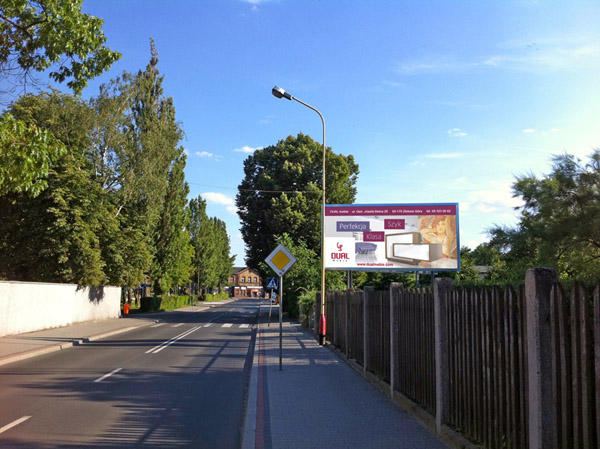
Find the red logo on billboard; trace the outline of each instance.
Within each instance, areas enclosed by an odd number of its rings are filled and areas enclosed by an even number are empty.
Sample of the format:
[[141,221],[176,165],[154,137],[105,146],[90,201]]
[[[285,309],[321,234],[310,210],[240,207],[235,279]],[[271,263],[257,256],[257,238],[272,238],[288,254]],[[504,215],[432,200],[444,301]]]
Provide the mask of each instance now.
[[349,260],[349,257],[347,252],[343,252],[343,244],[338,242],[337,241],[336,247],[337,245],[338,252],[332,252],[331,255],[331,259],[335,261]]

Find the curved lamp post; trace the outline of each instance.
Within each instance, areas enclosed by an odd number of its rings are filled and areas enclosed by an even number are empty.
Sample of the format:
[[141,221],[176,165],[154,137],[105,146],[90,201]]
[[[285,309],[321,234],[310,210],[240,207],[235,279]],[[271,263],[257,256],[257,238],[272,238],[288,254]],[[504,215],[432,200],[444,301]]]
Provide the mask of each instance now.
[[294,100],[314,111],[318,114],[321,119],[323,127],[323,156],[322,179],[322,225],[321,248],[321,309],[319,327],[319,342],[322,346],[325,341],[326,329],[325,306],[325,251],[324,218],[326,199],[326,169],[325,165],[326,157],[325,132],[325,122],[321,113],[314,107],[294,97],[283,89],[275,85],[272,90],[272,94],[278,98],[284,98],[290,100]]

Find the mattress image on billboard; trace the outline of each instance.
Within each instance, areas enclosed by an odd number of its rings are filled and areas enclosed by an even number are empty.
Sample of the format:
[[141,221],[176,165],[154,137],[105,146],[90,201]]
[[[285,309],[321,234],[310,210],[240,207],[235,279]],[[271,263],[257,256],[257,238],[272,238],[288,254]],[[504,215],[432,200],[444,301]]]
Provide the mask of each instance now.
[[422,261],[431,262],[442,258],[442,245],[438,243],[425,243],[421,242],[421,235],[417,232],[389,234],[385,235],[386,257],[389,260],[416,265]]

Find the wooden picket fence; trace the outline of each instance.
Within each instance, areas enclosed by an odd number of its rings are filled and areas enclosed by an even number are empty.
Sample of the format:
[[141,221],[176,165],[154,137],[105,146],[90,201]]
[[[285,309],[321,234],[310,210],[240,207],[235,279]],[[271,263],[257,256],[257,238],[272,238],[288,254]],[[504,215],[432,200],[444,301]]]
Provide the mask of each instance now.
[[[326,297],[327,341],[361,366],[365,375],[375,375],[388,384],[390,395],[430,416],[429,426],[452,444],[495,449],[559,448],[564,449],[599,449],[600,443],[600,285],[592,293],[578,283],[566,294],[549,269],[528,270],[528,281],[518,289],[493,287],[464,289],[454,288],[448,279],[437,279],[433,289],[405,289],[399,284],[392,284],[388,291],[328,291]],[[318,294],[315,311],[320,307]],[[540,278],[538,270],[546,270]]]

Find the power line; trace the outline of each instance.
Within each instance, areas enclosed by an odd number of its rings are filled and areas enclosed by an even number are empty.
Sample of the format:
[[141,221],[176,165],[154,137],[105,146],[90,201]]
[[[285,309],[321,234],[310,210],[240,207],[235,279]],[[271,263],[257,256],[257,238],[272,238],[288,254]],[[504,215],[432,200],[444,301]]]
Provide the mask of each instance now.
[[252,189],[247,189],[235,188],[219,186],[190,182],[188,180],[188,184],[196,185],[205,187],[209,187],[217,189],[230,190],[242,191],[247,192],[273,193],[299,193],[320,194],[320,192],[309,191],[305,190],[274,190]]

